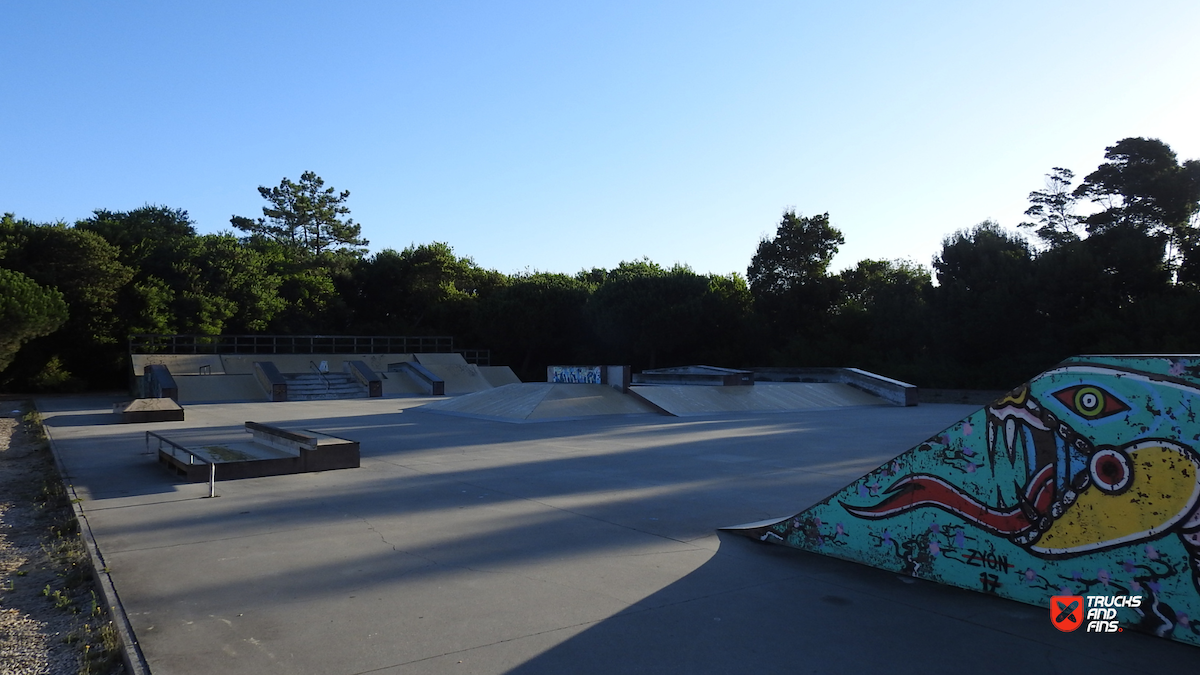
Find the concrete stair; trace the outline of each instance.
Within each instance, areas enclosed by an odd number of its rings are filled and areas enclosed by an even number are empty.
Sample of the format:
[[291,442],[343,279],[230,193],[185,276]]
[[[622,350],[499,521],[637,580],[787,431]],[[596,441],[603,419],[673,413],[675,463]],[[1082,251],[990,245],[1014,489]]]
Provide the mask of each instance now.
[[346,373],[328,373],[320,374],[314,373],[284,374],[287,384],[287,397],[289,401],[364,398],[368,397],[368,390],[353,375]]

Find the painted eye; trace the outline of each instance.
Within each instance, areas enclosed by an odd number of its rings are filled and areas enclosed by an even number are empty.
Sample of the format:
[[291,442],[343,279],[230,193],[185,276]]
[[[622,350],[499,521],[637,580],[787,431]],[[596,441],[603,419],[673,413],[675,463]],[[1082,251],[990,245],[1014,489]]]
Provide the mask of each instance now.
[[1067,408],[1085,418],[1091,420],[1098,419],[1129,410],[1129,406],[1108,391],[1093,385],[1077,385],[1056,392],[1052,395]]
[[1102,492],[1113,494],[1121,493],[1129,487],[1132,477],[1132,468],[1128,457],[1115,449],[1108,448],[1097,451],[1091,458],[1089,467],[1091,480]]

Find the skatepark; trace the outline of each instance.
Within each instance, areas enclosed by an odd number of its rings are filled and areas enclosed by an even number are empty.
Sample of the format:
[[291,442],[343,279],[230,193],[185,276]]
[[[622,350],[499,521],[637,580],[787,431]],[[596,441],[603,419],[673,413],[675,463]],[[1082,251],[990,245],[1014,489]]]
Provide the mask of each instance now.
[[[712,388],[684,398],[663,388],[636,399],[603,384],[508,383],[502,376],[475,391],[449,397],[394,391],[381,396],[331,400],[186,402],[183,421],[114,424],[111,397],[48,398],[37,401],[55,450],[150,673],[606,673],[855,672],[1147,672],[1190,667],[1196,647],[1130,632],[1114,635],[1058,632],[1041,608],[719,531],[723,527],[781,517],[817,503],[978,409],[967,405],[899,405],[855,391],[800,395],[786,384],[756,383],[765,402],[714,405]],[[216,482],[213,498],[207,484],[186,482],[158,463],[147,430],[189,447],[242,443],[248,422],[358,442],[359,467]]]

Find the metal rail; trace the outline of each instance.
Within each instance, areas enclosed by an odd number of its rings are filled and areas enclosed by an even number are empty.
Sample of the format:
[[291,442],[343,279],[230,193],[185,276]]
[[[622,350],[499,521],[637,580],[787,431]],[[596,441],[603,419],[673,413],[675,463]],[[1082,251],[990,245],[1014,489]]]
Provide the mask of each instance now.
[[189,465],[200,464],[209,464],[209,497],[216,497],[215,489],[216,475],[216,464],[197,455],[181,445],[156,433],[147,431],[145,436],[146,454],[152,454],[150,447],[152,437],[158,441],[157,451],[162,453],[164,444],[168,447],[168,454],[177,459],[182,459],[175,451],[180,451],[187,455]]
[[454,347],[454,338],[450,336],[427,336],[283,335],[264,334],[258,335],[139,334],[128,336],[129,354],[370,354],[461,353],[467,362],[482,366],[490,366],[490,349],[459,349]]
[[322,371],[316,363],[311,360],[310,359],[309,364],[310,368],[319,376],[324,383],[327,391],[330,389],[330,383],[327,377],[325,372]]

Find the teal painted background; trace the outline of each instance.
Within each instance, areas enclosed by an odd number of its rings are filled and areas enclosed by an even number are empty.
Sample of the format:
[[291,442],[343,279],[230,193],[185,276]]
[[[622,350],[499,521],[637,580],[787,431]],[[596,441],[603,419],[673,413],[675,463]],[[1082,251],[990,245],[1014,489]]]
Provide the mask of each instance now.
[[1054,595],[1142,595],[1142,607],[1119,609],[1121,626],[1200,645],[1200,454],[1200,356],[1091,356],[1071,358],[858,480],[822,502],[790,518],[747,532],[761,539],[1045,607]]

